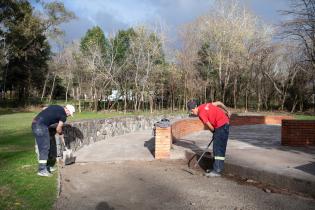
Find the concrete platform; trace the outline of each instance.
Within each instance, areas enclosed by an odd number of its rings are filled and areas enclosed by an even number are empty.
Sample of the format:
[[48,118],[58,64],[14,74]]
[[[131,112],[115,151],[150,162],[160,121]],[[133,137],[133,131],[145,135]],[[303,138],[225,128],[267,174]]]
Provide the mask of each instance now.
[[315,200],[292,194],[268,193],[259,188],[245,184],[240,184],[232,180],[223,178],[208,178],[202,175],[201,171],[197,171],[192,174],[187,172],[187,167],[185,162],[181,160],[176,161],[127,161],[120,163],[105,163],[99,162],[79,163],[62,168],[62,175],[61,179],[62,187],[62,192],[55,204],[54,209],[59,210],[84,210],[88,209],[105,210],[146,210],[150,209],[159,210],[252,210],[260,209],[265,210],[279,209],[292,210],[310,210],[315,208]]
[[[225,162],[225,174],[230,173],[245,178],[256,180],[265,183],[299,192],[310,194],[315,197],[315,147],[302,148],[281,146],[280,137],[281,139],[281,127],[277,125],[248,125],[246,126],[239,126],[231,127]],[[188,155],[186,153],[190,151],[194,153],[201,154],[211,138],[211,133],[207,130],[189,135],[182,139],[173,146],[172,158],[184,158]],[[209,161],[209,156],[202,161]]]
[[[275,125],[249,125],[231,127],[225,163],[225,173],[236,175],[240,177],[256,180],[265,183],[299,192],[310,194],[315,197],[315,147],[306,148],[286,147],[280,145],[281,126]],[[152,153],[154,145],[154,139],[151,131],[143,131],[122,136],[119,136],[92,144],[83,148],[76,152],[77,159],[76,163],[89,162],[120,162],[128,160],[137,160],[152,161],[154,158]],[[174,145],[171,151],[171,159],[187,159],[187,153],[195,154],[193,153],[201,154],[203,150],[209,142],[212,134],[208,131],[203,131],[189,135],[183,138]],[[209,163],[209,156],[202,160]]]
[[127,160],[142,160],[151,161],[155,159],[152,153],[154,146],[154,139],[152,135],[152,131],[142,131],[140,132],[136,132],[129,134],[114,137],[88,145],[79,150],[75,154],[77,163],[84,162],[119,162]]

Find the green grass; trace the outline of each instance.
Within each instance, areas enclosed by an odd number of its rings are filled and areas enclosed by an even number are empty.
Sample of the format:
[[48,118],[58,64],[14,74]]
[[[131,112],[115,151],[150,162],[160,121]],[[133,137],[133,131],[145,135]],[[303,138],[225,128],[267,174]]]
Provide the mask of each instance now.
[[[34,138],[31,129],[31,121],[36,114],[35,112],[23,113],[15,113],[9,110],[3,110],[0,116],[0,188],[0,209],[51,209],[56,198],[57,190],[57,177],[56,173],[53,177],[41,177],[37,176],[37,162],[34,150]],[[89,112],[77,113],[74,118],[69,118],[70,121],[75,120],[97,118],[104,118],[117,115],[117,113],[109,113],[109,114]]]
[[[0,184],[0,209],[51,209],[56,198],[57,190],[57,174],[50,178],[44,177],[40,177],[36,175],[37,169],[37,162],[34,150],[34,138],[31,131],[31,121],[36,114],[35,112],[23,113],[6,112],[7,114],[2,113],[0,116]],[[86,113],[78,113],[70,120],[75,120],[97,118],[103,118],[116,115],[115,113],[109,114],[88,112]]]
[[[18,113],[10,109],[6,110],[1,109],[0,112],[0,191],[0,209],[51,209],[56,198],[57,192],[57,177],[56,173],[53,177],[41,177],[37,176],[37,162],[34,150],[34,138],[31,131],[31,122],[33,118],[38,113],[32,112],[20,112]],[[74,118],[70,117],[68,121],[75,121],[85,119],[105,118],[123,115],[145,115],[150,113],[129,113],[125,114],[122,112],[85,112],[81,113],[75,113]]]
[[10,113],[8,114],[0,115],[0,178],[0,209],[51,209],[54,201],[56,197],[57,183],[56,175],[50,178],[39,177],[36,175],[37,169],[37,163],[34,151],[34,138],[31,132],[31,121],[35,114],[36,113]]
[[295,117],[294,115],[295,119],[300,120],[315,120],[315,116],[313,115],[295,115]]

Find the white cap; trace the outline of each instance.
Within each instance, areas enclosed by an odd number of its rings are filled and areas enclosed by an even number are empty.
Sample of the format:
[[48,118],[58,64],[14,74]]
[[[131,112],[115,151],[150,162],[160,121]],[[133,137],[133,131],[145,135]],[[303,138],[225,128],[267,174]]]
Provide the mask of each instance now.
[[69,105],[69,104],[65,106],[70,113],[71,116],[73,116],[73,114],[75,111],[75,107],[73,105]]

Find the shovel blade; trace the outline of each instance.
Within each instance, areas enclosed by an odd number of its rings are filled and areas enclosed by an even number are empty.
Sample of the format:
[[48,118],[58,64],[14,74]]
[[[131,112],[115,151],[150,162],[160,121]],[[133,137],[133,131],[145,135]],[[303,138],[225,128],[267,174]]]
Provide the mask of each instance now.
[[76,158],[73,154],[72,150],[67,150],[63,152],[63,159],[64,165],[69,165],[75,163]]

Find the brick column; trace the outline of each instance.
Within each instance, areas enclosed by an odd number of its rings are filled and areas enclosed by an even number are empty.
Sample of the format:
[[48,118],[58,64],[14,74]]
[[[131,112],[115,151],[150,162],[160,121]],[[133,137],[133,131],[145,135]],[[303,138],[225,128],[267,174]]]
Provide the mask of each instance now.
[[155,134],[155,159],[169,159],[170,157],[171,141],[172,143],[171,134],[171,127],[165,128],[156,127]]

